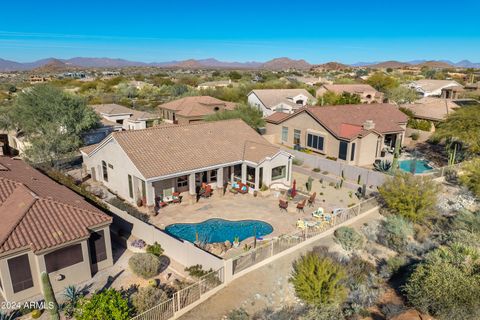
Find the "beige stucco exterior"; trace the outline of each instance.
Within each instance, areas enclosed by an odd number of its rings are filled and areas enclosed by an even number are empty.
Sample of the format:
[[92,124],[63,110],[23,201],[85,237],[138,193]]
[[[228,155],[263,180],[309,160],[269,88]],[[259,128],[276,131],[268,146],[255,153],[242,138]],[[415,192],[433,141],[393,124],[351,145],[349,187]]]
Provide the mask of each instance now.
[[[42,272],[46,272],[45,255],[60,249],[77,244],[81,244],[83,261],[56,271],[49,274],[50,279],[54,292],[60,292],[70,285],[76,285],[86,281],[92,278],[92,273],[106,268],[113,265],[113,260],[109,227],[108,225],[97,228],[91,231],[103,231],[107,256],[105,260],[99,262],[93,267],[91,257],[89,250],[88,238],[75,241],[76,242],[65,243],[61,246],[41,252],[35,253],[28,248],[22,250],[6,253],[0,257],[0,273],[1,287],[0,292],[6,301],[10,301],[21,302],[37,298],[42,295],[42,290],[40,276]],[[8,264],[8,260],[25,254],[29,255],[28,256],[33,283],[33,287],[14,293],[10,277],[10,273]]]
[[[265,137],[271,142],[293,148],[296,144],[322,155],[334,158],[347,164],[361,166],[367,166],[372,164],[380,156],[380,152],[384,145],[384,136],[373,131],[366,135],[349,141],[339,139],[308,114],[303,112],[278,124],[267,122],[266,127],[266,133]],[[324,137],[324,146],[323,150],[312,149],[307,146],[307,133],[311,133]],[[345,141],[348,143],[346,160],[338,159],[339,155],[340,141]],[[299,129],[300,135],[298,143],[294,143],[294,131]],[[288,131],[287,139],[283,142],[282,137],[282,129],[284,126]],[[404,130],[403,132],[393,133],[401,141],[403,141]],[[355,144],[355,151],[352,161],[352,145]],[[405,124],[401,127],[405,128]]]

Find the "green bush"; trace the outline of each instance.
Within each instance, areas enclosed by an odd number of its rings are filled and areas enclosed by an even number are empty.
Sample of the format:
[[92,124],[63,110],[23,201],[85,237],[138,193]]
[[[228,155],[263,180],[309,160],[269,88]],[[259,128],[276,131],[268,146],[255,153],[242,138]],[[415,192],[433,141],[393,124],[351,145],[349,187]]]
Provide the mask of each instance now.
[[468,162],[465,162],[462,168],[462,173],[459,178],[462,185],[466,186],[470,190],[478,197],[480,198],[480,158],[476,158]]
[[463,319],[478,319],[480,316],[480,288],[480,252],[478,248],[474,248],[457,244],[455,244],[450,247],[441,247],[428,254],[425,260],[419,264],[409,278],[404,289],[410,303],[423,312],[427,312],[440,319],[458,320]]
[[364,245],[364,237],[352,228],[343,226],[335,230],[334,235],[335,236],[334,240],[341,245],[343,249],[347,251],[351,251],[361,249]]
[[144,222],[148,222],[150,217],[146,214],[141,212],[133,206],[127,203],[123,200],[117,197],[114,197],[107,201],[110,204],[121,210],[122,210],[135,217]]
[[297,296],[309,305],[320,307],[327,305],[337,305],[343,302],[347,295],[347,289],[343,283],[347,276],[344,267],[327,257],[321,258],[314,253],[308,253],[293,263],[293,270],[292,275],[289,280],[293,285]]
[[409,173],[397,171],[395,175],[392,179],[388,179],[383,185],[378,188],[381,200],[386,208],[392,213],[400,215],[414,222],[423,222],[426,218],[436,214],[437,197],[441,190],[441,186],[434,181],[430,177],[424,176],[416,176]]
[[227,315],[226,319],[229,320],[249,320],[250,318],[249,314],[242,308],[238,308],[240,309],[235,309],[230,311]]
[[151,286],[147,286],[138,289],[138,291],[131,295],[132,306],[133,305],[137,311],[137,313],[141,313],[148,310],[161,303],[168,300],[168,296],[166,292],[159,288]]
[[158,257],[159,257],[163,254],[164,250],[163,249],[159,243],[156,242],[152,245],[148,245],[145,252],[150,253]]
[[385,245],[392,249],[400,252],[404,250],[408,243],[409,238],[413,237],[414,233],[414,229],[412,223],[400,216],[390,215],[384,222],[379,238]]
[[42,313],[42,311],[37,309],[36,309],[32,311],[31,314],[32,319],[37,319],[41,317]]
[[188,267],[186,267],[185,270],[191,276],[196,278],[200,278],[214,271],[212,270],[214,269],[204,270],[203,271],[203,266],[199,264]]
[[159,274],[161,266],[160,259],[153,254],[149,253],[135,253],[129,260],[128,264],[133,273],[145,279],[151,278]]
[[417,132],[412,132],[410,136],[413,141],[417,141],[419,138],[420,134]]
[[90,299],[84,298],[80,300],[75,313],[75,319],[80,320],[127,320],[131,318],[132,314],[132,310],[129,305],[128,300],[122,296],[122,293],[114,289],[111,288],[99,293],[94,294]]
[[403,256],[399,255],[399,256],[390,257],[386,262],[387,269],[390,274],[394,274],[402,267],[407,263],[407,260],[405,256]]

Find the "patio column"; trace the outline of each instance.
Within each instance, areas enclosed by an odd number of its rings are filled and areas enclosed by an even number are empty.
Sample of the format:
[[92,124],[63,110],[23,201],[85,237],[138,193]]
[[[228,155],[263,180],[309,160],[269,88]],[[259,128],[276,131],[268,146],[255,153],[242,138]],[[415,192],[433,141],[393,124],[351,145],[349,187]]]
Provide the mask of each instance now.
[[196,188],[195,173],[191,173],[188,178],[189,190],[190,200],[192,204],[195,202],[196,198]]
[[241,182],[245,184],[246,183],[247,173],[247,165],[246,163],[242,163],[241,168]]
[[224,176],[223,167],[217,169],[217,191],[220,196],[223,196],[223,191],[224,185],[223,187],[224,180]]
[[150,207],[155,205],[155,190],[152,182],[145,182],[146,184],[146,203],[147,207]]
[[261,181],[260,183],[259,171],[260,171],[259,167],[256,167],[255,170],[255,190],[261,189],[260,188],[261,186],[260,185]]
[[232,185],[234,182],[234,166],[230,166],[230,181]]

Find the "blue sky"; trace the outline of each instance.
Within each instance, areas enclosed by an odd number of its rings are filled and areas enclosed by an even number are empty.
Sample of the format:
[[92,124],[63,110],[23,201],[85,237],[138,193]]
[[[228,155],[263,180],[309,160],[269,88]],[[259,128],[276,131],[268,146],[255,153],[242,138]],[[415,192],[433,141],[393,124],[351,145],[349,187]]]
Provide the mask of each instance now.
[[121,58],[149,62],[213,57],[226,61],[265,61],[275,57],[286,56],[297,59],[302,58],[312,63],[320,63],[334,60],[347,63],[362,61],[435,59],[449,59],[455,61],[463,59],[480,62],[480,27],[478,23],[480,8],[480,0],[459,0],[455,2],[439,0],[376,0],[312,1],[296,0],[190,1],[141,1],[102,0],[92,1],[23,1],[2,1],[0,12],[0,58],[24,62],[49,57],[68,58],[80,56]]

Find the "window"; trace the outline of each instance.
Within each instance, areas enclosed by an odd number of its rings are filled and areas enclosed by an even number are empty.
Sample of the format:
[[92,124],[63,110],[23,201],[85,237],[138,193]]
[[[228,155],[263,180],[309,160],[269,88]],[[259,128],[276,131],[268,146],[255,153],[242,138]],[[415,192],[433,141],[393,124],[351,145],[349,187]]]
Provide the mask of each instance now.
[[318,150],[323,151],[324,145],[324,137],[308,133],[307,136],[307,146],[314,149]]
[[299,105],[303,105],[304,103],[304,101],[300,99],[298,100],[296,100],[296,104]]
[[210,182],[216,182],[217,180],[217,170],[211,170],[210,173]]
[[188,176],[186,175],[187,176],[182,176],[177,178],[177,187],[180,188],[188,186]]
[[46,268],[48,273],[54,272],[73,265],[79,263],[83,261],[83,256],[81,244],[78,244],[60,249],[45,255],[45,262]]
[[281,179],[286,177],[286,166],[277,166],[279,167],[272,168],[272,180],[276,180]]
[[114,168],[112,164],[108,164],[108,168],[113,169]]
[[288,127],[282,127],[282,134],[281,138],[282,142],[287,142],[288,140]]
[[128,175],[128,182],[129,194],[130,198],[133,198],[133,183],[132,176],[130,175]]
[[146,198],[146,182],[142,180],[142,198]]
[[107,259],[107,253],[105,241],[104,232],[102,229],[101,231],[93,232],[90,237],[89,240],[89,246],[90,250],[91,262],[93,264],[103,261]]
[[102,168],[104,182],[105,181],[109,182],[108,181],[108,173],[107,169],[108,171],[107,165],[105,161],[102,161]]
[[339,148],[339,153],[338,158],[342,160],[346,160],[347,159],[347,155],[348,143],[344,141],[340,141]]
[[356,144],[354,143],[352,143],[351,148],[351,155],[350,160],[353,161],[355,156],[355,150]]
[[300,141],[301,131],[302,130],[294,129],[294,139],[293,141],[294,145],[300,145]]
[[8,260],[8,266],[13,289],[13,292],[16,293],[27,289],[33,287],[33,281],[30,266],[28,255],[24,253],[24,255],[13,258]]

